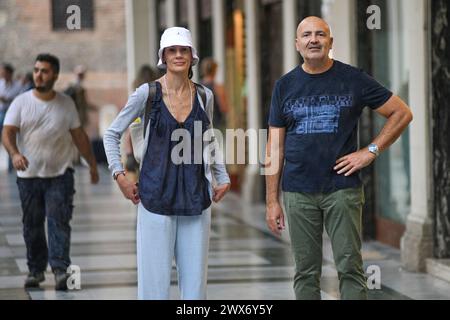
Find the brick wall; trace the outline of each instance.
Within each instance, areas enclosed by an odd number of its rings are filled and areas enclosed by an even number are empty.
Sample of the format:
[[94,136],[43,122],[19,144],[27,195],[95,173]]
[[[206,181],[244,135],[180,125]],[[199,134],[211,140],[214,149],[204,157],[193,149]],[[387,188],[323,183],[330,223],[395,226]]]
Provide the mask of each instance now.
[[0,60],[10,62],[16,67],[17,73],[23,73],[32,69],[35,56],[42,52],[49,52],[59,57],[61,62],[61,74],[56,86],[57,90],[64,88],[74,79],[71,73],[75,65],[82,64],[89,68],[85,85],[88,90],[88,96],[91,102],[100,107],[107,104],[114,104],[120,107],[126,102],[127,94],[126,49],[125,20],[125,0],[94,0],[95,12],[95,29],[78,31],[53,31],[51,23],[51,0],[1,0],[0,5]]

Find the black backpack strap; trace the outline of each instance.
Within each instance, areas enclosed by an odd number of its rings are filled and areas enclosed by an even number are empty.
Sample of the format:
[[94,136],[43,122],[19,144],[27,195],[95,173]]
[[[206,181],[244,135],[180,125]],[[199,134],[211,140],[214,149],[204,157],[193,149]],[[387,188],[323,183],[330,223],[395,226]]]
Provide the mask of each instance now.
[[149,88],[149,92],[148,97],[146,104],[145,112],[144,117],[144,128],[143,132],[144,138],[145,139],[146,132],[147,128],[150,118],[150,113],[154,99],[156,95],[156,84],[153,82],[149,82],[148,84]]
[[204,88],[201,84],[195,83],[198,93],[199,93],[203,103],[203,105],[206,111],[206,101],[207,103],[206,93]]

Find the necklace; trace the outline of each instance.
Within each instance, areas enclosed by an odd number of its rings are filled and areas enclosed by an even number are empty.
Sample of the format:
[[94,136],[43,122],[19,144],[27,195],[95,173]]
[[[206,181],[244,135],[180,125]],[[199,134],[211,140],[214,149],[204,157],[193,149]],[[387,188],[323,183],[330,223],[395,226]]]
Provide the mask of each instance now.
[[[173,110],[171,101],[169,87],[168,89],[166,78],[166,74],[164,77],[164,82],[167,92],[169,103],[169,104],[170,111],[176,120],[175,115],[175,114]],[[191,84],[189,80],[188,81],[189,85],[190,97],[191,98],[190,101],[191,105],[190,110],[191,111],[193,107],[193,98]]]

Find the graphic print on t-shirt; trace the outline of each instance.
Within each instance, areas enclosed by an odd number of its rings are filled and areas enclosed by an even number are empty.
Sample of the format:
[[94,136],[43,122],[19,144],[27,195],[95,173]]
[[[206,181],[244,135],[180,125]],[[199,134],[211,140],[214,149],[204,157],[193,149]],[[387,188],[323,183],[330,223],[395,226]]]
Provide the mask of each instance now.
[[351,107],[353,103],[353,95],[321,95],[319,96],[313,96],[301,97],[296,99],[292,99],[286,102],[283,109],[285,115],[292,118],[295,122],[295,132],[301,135],[308,134],[331,133],[337,133],[341,109]]

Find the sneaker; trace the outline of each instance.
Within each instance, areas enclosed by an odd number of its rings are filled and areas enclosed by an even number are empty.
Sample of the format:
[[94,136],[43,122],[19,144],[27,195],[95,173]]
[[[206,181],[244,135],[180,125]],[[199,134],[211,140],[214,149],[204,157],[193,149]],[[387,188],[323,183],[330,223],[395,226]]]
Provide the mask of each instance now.
[[68,290],[67,285],[67,281],[70,275],[65,272],[61,271],[55,273],[55,290],[64,291]]
[[29,273],[25,281],[24,287],[27,288],[34,288],[39,287],[39,284],[45,280],[45,277],[43,272],[38,272],[36,273]]

